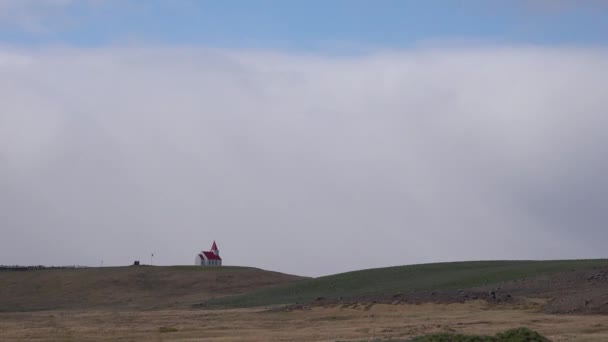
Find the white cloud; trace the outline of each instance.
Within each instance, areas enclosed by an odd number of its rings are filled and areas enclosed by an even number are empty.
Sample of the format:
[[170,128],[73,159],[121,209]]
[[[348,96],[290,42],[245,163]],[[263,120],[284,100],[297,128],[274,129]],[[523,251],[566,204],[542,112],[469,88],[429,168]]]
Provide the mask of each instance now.
[[56,29],[61,28],[73,22],[76,18],[71,18],[65,15],[66,11],[72,7],[84,4],[88,6],[94,6],[106,0],[83,0],[79,1],[71,0],[0,0],[0,26],[16,27],[27,32],[37,34],[45,34],[50,33]]
[[506,258],[601,257],[606,239],[606,162],[603,156],[608,104],[603,91],[608,87],[608,53],[602,49],[514,48],[424,49],[349,57],[304,56],[273,52],[229,51],[177,48],[115,48],[0,51],[0,211],[0,259],[4,263],[97,264],[101,258],[108,264],[126,264],[154,252],[162,264],[190,263],[195,253],[216,238],[229,264],[244,264],[295,273],[315,275],[369,267],[443,260]]

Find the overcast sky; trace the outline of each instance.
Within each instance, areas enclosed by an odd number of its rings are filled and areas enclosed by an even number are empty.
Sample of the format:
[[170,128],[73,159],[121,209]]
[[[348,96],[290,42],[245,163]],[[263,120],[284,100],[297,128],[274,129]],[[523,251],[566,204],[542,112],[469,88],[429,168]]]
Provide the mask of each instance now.
[[[608,239],[608,95],[608,48],[598,33],[607,28],[608,16],[601,2],[588,1],[582,6],[549,6],[539,0],[530,9],[516,1],[504,4],[503,29],[481,24],[462,29],[460,21],[488,10],[474,0],[452,14],[440,6],[405,2],[410,9],[399,8],[405,18],[427,16],[412,34],[391,12],[392,2],[373,2],[378,16],[354,30],[338,28],[358,18],[356,5],[337,1],[326,10],[347,13],[330,26],[314,26],[315,7],[306,8],[309,21],[292,32],[260,30],[258,25],[268,19],[271,28],[293,12],[272,2],[262,2],[248,22],[230,26],[244,8],[220,6],[213,21],[191,16],[193,11],[209,13],[206,2],[151,2],[145,12],[134,2],[92,1],[0,1],[0,264],[94,265],[125,265],[137,260],[147,263],[153,251],[156,265],[193,264],[195,255],[216,240],[226,265],[241,265],[314,276],[365,268],[438,261],[497,259],[605,258]],[[148,27],[166,7],[184,15],[182,24],[165,36]],[[106,15],[134,15],[141,22],[112,26],[110,35],[96,30]],[[544,25],[527,33],[510,27],[535,17]],[[371,30],[384,14],[395,24]],[[432,26],[438,17],[450,19],[453,26]],[[405,38],[381,39],[382,32]],[[250,27],[254,38],[241,42]]]

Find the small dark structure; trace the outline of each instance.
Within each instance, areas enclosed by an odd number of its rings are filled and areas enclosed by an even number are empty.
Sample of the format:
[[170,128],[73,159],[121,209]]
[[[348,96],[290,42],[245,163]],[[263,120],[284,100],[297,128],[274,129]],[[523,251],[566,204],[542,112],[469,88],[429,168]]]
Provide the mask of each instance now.
[[140,261],[139,260],[135,260],[133,264],[133,266],[139,266],[140,265]]

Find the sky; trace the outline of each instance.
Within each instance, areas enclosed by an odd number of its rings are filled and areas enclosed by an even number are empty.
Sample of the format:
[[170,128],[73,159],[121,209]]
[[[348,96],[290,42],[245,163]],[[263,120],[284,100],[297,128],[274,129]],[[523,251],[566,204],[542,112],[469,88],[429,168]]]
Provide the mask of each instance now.
[[608,161],[605,150],[608,145],[608,1],[336,1],[226,1],[0,0],[0,264],[116,266],[139,260],[160,265],[194,264],[195,255],[216,241],[226,265],[251,266],[293,274],[318,276],[360,269],[418,263],[462,260],[604,258],[608,239]]

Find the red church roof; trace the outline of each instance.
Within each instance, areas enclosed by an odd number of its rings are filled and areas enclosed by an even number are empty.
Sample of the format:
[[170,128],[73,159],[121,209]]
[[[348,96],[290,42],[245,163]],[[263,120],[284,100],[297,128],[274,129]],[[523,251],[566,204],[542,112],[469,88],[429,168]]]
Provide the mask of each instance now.
[[220,256],[213,253],[214,252],[208,251],[204,251],[200,253],[201,258],[203,258],[203,254],[209,260],[222,260]]
[[218,251],[218,249],[215,241],[214,241],[210,251],[204,251],[199,254],[199,255],[202,259],[205,257],[209,260],[222,260],[220,256],[215,254],[214,251]]

